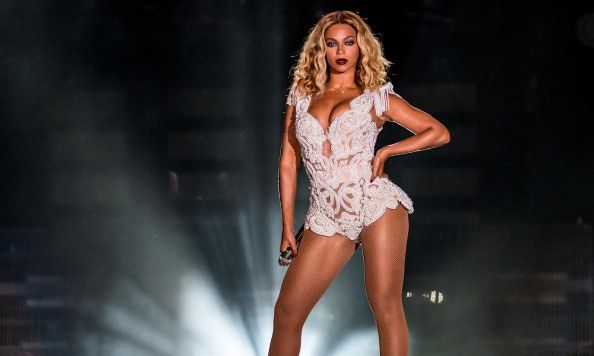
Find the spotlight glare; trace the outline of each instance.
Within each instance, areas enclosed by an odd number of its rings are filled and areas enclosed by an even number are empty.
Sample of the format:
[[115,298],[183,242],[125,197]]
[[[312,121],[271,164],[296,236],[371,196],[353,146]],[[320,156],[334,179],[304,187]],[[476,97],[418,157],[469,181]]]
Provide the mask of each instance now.
[[343,342],[336,347],[330,355],[333,356],[349,356],[372,355],[379,355],[379,342],[377,332],[375,329],[366,329],[364,330],[358,330],[344,335]]
[[239,355],[256,356],[250,343],[242,322],[224,302],[218,295],[216,287],[205,274],[197,271],[182,276],[181,283],[180,312],[181,322],[187,331],[186,337],[183,338],[182,355],[207,355],[234,356]]

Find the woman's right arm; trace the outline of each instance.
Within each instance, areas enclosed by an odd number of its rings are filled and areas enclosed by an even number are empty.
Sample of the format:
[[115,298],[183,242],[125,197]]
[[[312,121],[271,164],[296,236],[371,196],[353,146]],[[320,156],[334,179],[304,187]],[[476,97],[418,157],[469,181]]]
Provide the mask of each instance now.
[[282,219],[282,238],[280,248],[281,252],[285,251],[287,247],[291,247],[294,255],[297,255],[297,246],[293,230],[295,198],[296,198],[298,170],[301,160],[301,154],[299,144],[295,134],[295,105],[287,105],[284,120],[279,163],[278,174],[279,193]]

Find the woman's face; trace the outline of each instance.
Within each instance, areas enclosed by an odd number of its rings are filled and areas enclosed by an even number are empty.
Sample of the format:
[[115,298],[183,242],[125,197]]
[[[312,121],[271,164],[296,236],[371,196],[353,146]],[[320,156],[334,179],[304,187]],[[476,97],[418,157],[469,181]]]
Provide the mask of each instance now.
[[334,24],[327,29],[325,35],[325,57],[332,73],[342,73],[356,69],[359,55],[359,48],[357,42],[357,35],[354,28],[347,24]]

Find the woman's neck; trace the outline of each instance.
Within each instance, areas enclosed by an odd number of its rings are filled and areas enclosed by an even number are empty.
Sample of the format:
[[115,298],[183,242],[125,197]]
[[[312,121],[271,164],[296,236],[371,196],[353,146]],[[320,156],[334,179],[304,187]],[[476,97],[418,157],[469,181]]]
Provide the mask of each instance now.
[[328,80],[326,84],[326,89],[331,91],[336,90],[343,90],[348,89],[357,88],[355,81],[355,77],[354,73],[346,72],[348,73],[341,73],[333,74],[331,73]]

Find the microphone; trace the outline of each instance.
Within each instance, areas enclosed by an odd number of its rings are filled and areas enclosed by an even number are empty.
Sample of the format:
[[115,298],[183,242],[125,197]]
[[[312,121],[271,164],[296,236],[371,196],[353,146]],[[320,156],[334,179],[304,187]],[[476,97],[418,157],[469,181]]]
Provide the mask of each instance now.
[[[287,247],[287,249],[281,253],[277,261],[279,265],[285,267],[289,265],[292,261],[294,256],[293,256],[291,247]],[[295,235],[297,245],[299,245],[303,236],[304,229],[304,225],[303,224]]]

